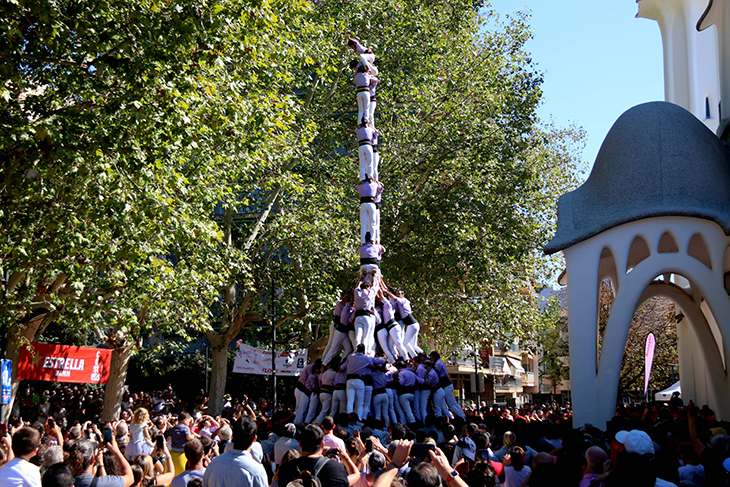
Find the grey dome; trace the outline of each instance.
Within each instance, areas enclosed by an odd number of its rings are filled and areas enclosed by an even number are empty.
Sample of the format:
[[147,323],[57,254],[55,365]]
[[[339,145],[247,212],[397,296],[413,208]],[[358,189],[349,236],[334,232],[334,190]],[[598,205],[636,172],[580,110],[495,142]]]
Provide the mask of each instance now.
[[621,224],[646,218],[664,216],[688,216],[715,221],[722,228],[726,235],[730,234],[730,157],[726,148],[714,134],[689,112],[675,104],[664,102],[652,102],[633,107],[620,116],[607,135],[598,154],[590,176],[582,186],[560,197],[558,203],[558,222],[556,235],[544,248],[545,253],[550,254],[567,248]]

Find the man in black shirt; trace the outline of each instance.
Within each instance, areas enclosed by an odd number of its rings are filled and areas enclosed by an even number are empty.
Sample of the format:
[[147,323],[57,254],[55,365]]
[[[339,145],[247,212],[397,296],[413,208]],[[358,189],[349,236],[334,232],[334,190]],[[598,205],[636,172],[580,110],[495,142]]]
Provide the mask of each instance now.
[[[279,485],[285,487],[288,483],[301,477],[301,472],[306,470],[313,474],[317,460],[322,457],[323,439],[324,434],[322,429],[313,423],[304,428],[300,435],[299,442],[301,454],[301,458],[289,462],[281,466],[279,473]],[[349,487],[347,471],[343,465],[333,460],[329,460],[325,464],[317,476],[321,482],[322,487]]]

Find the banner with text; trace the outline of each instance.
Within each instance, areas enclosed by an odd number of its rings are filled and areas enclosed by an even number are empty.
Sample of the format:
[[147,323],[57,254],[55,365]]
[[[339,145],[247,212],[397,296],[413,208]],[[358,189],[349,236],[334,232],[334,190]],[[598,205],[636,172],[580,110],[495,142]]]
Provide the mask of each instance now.
[[[272,374],[271,363],[272,354],[270,350],[262,350],[239,343],[232,372],[239,373],[264,375],[268,375]],[[307,361],[307,349],[300,349],[291,351],[277,352],[276,357],[276,374],[279,376],[299,376],[306,365]]]
[[102,384],[108,382],[112,350],[107,349],[35,343],[31,343],[30,347],[22,346],[18,364],[18,379],[80,383]]

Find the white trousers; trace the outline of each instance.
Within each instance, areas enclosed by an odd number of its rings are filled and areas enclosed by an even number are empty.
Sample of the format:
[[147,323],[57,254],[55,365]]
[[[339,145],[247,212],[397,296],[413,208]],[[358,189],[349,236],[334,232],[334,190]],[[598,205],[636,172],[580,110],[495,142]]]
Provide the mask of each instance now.
[[372,398],[373,410],[373,414],[376,420],[385,422],[386,426],[390,423],[389,412],[389,397],[387,393],[382,393],[377,395]]
[[294,423],[299,424],[305,420],[308,409],[310,397],[303,392],[298,389],[295,389],[296,413]]
[[324,355],[323,362],[324,364],[328,364],[332,359],[335,356],[339,353],[340,349],[344,347],[345,351],[345,356],[349,355],[353,350],[348,334],[335,330],[332,345],[326,355]]
[[432,399],[434,412],[434,417],[449,416],[447,408],[445,402],[445,394],[442,387],[434,390]]
[[373,64],[375,59],[375,54],[373,53],[363,53],[359,55],[363,63]]
[[411,357],[415,356],[422,352],[422,349],[418,345],[418,337],[420,329],[420,324],[416,322],[412,324],[405,327],[404,345]]
[[372,392],[373,388],[372,385],[365,385],[364,388],[363,414],[363,416],[358,415],[361,421],[365,422],[364,421],[369,415],[371,410],[372,398]]
[[[367,119],[368,119],[373,127],[375,126],[374,121],[374,112],[377,104],[375,100],[369,100]],[[377,177],[374,178],[377,179]]]
[[326,346],[322,354],[322,357],[326,357],[332,347],[333,341],[334,343],[336,329],[334,325],[334,323],[331,323],[329,327],[329,332],[328,341]]
[[364,344],[367,351],[371,341],[375,324],[375,319],[374,315],[365,315],[356,317],[354,322],[356,337],[356,345]]
[[394,424],[405,420],[399,420],[399,416],[396,414],[396,410],[400,412],[400,416],[402,417],[402,407],[401,407],[398,399],[398,395],[395,389],[389,388],[386,389],[389,401],[388,406],[390,418],[391,422]]
[[414,401],[414,393],[406,393],[399,396],[399,401],[403,411],[406,420],[408,425],[415,422],[412,408]]
[[379,236],[378,211],[374,202],[360,203],[360,213],[361,235],[361,242],[365,243],[365,236],[367,232],[369,232],[373,241],[380,242]]
[[308,410],[305,421],[307,424],[312,423],[319,411],[320,407],[320,398],[319,394],[312,393],[310,397],[309,403]]
[[444,394],[444,398],[449,410],[454,416],[458,416],[465,420],[465,414],[463,410],[459,405],[454,395],[454,389],[453,384],[451,384],[444,388],[443,387]]
[[384,328],[377,331],[377,340],[380,346],[387,358],[390,363],[395,363],[395,353],[392,348],[392,345],[389,339],[389,332]]
[[403,336],[403,331],[402,324],[399,322],[394,325],[389,332],[389,336],[393,344],[394,348],[397,352],[399,356],[406,360],[410,358],[409,352],[405,346]]
[[360,145],[358,150],[359,158],[360,181],[364,180],[366,176],[369,177],[373,174],[374,170],[373,163],[373,155],[372,146],[368,144],[363,144],[365,145]]
[[420,421],[425,422],[427,414],[427,410],[428,402],[430,395],[431,390],[427,389],[422,390],[416,390],[418,413],[416,415]]
[[372,176],[375,180],[379,181],[379,174],[378,170],[379,164],[379,151],[373,151],[373,176]]
[[356,412],[359,419],[363,419],[363,412],[365,396],[365,387],[364,382],[360,379],[349,379],[347,382],[347,413],[350,414]]
[[[326,416],[329,415],[332,407],[333,399],[333,395],[325,392],[320,392],[319,398],[321,405],[321,409],[320,413],[313,422],[321,423]],[[336,415],[332,415],[333,417]]]
[[368,115],[370,110],[370,91],[368,90],[357,92],[358,114],[357,124],[359,125],[363,123],[363,119],[367,120]]
[[333,392],[332,400],[332,404],[330,414],[334,418],[338,414],[347,412],[347,394],[345,389],[340,389]]

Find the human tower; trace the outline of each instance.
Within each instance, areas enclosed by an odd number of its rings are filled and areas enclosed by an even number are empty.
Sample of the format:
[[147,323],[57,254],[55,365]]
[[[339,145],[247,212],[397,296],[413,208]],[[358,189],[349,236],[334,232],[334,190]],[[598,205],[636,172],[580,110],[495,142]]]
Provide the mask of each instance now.
[[360,201],[360,272],[354,288],[343,292],[335,310],[333,323],[330,327],[330,337],[322,359],[326,365],[344,348],[345,358],[362,344],[367,356],[375,356],[378,343],[388,362],[395,363],[397,357],[408,359],[422,352],[418,345],[419,324],[412,314],[410,303],[400,290],[391,290],[384,284],[380,268],[382,255],[387,251],[381,242],[380,223],[380,207],[384,185],[379,179],[378,131],[375,127],[376,89],[379,71],[375,64],[375,53],[347,35],[348,46],[354,50],[358,57],[349,63],[353,73],[358,110],[355,134],[358,144],[359,176],[356,188]]
[[465,416],[456,402],[445,365],[435,350],[427,359],[418,345],[420,326],[413,315],[410,303],[401,290],[392,291],[384,284],[380,268],[382,256],[386,250],[381,243],[380,208],[384,186],[379,180],[378,132],[374,125],[378,76],[374,53],[347,35],[347,43],[359,57],[349,63],[354,74],[358,111],[355,133],[358,143],[359,181],[356,187],[360,201],[360,271],[354,288],[343,291],[335,308],[328,343],[321,358],[304,368],[297,383],[295,422],[321,422],[326,416],[341,413],[355,414],[363,420],[372,415],[378,422],[424,423],[430,398],[434,416],[448,415]]

